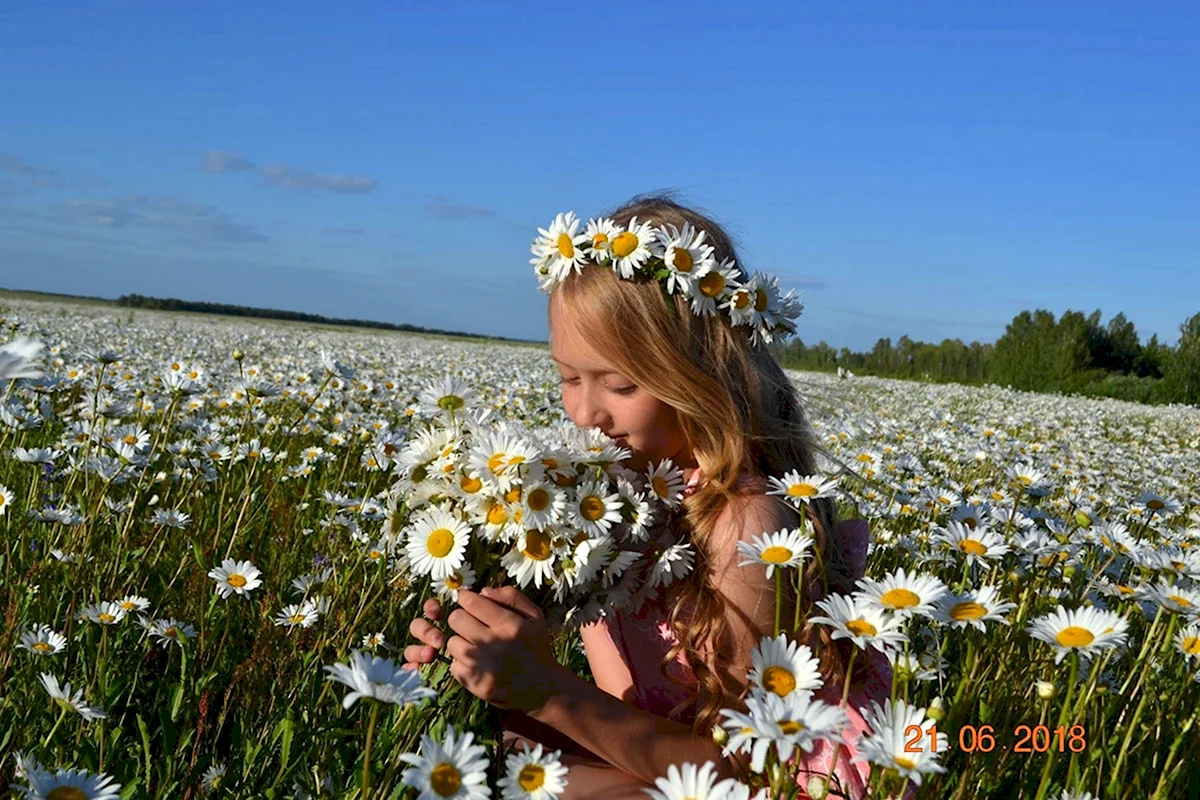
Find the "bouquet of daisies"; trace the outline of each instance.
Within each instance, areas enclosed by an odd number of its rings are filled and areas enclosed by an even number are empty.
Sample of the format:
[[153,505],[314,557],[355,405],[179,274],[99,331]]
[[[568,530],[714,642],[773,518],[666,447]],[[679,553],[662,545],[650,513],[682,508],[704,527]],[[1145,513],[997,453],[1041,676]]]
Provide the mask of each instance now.
[[471,409],[464,402],[413,434],[396,456],[397,480],[391,489],[387,546],[397,552],[399,565],[417,579],[426,578],[439,597],[456,601],[458,589],[514,583],[543,608],[551,628],[578,627],[615,610],[635,609],[691,570],[694,561],[690,543],[676,538],[665,525],[669,514],[681,505],[682,471],[668,459],[639,474],[620,463],[632,455],[597,429],[581,430],[568,423],[536,430],[496,419],[489,410]]

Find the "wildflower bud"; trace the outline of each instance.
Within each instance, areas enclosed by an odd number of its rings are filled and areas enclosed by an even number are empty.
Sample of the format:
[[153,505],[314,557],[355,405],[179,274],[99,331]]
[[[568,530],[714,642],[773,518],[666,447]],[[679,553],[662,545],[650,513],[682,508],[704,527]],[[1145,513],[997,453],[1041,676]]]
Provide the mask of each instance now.
[[945,714],[944,704],[941,697],[935,697],[926,710],[926,715],[931,719],[936,722],[940,721],[944,718]]
[[1091,526],[1092,520],[1089,514],[1081,510],[1075,513],[1075,520],[1079,527],[1084,528],[1088,528]]
[[814,800],[824,800],[828,793],[825,777],[813,775],[808,780],[806,784],[806,793]]
[[1043,700],[1051,700],[1056,696],[1057,692],[1056,686],[1053,683],[1039,680],[1034,683],[1039,698]]
[[713,726],[712,731],[712,740],[717,746],[724,747],[729,738],[728,732],[718,724]]
[[239,349],[235,349],[232,354],[232,356],[235,361],[240,362],[244,359],[244,353]]
[[160,498],[158,494],[154,494],[150,499],[148,503],[149,506],[153,506],[157,504]]
[[1063,569],[1064,578],[1069,580],[1074,578],[1078,569],[1073,565],[1069,565]]
[[774,761],[767,765],[766,771],[769,779],[772,785],[777,785],[783,780],[784,776],[783,766],[776,761]]

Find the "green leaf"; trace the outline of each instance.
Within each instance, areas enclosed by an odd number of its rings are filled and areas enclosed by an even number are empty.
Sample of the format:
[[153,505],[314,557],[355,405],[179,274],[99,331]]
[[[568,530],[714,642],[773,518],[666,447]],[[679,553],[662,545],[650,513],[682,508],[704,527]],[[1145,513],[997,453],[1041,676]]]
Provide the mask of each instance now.
[[984,699],[980,698],[978,716],[981,723],[988,723],[992,717],[992,708]]

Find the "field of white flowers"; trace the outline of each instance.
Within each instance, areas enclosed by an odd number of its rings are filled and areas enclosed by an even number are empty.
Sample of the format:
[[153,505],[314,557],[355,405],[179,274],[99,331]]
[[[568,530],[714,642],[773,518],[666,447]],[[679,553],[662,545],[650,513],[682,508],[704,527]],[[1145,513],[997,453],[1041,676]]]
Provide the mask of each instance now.
[[[410,623],[428,596],[452,597],[456,586],[548,578],[540,596],[562,628],[555,645],[560,661],[587,675],[573,625],[677,578],[691,564],[684,547],[648,557],[641,583],[631,584],[640,532],[677,487],[663,496],[612,464],[614,449],[564,422],[555,370],[544,348],[12,299],[2,311],[0,366],[0,384],[0,610],[0,778],[21,796],[53,798],[551,797],[561,782],[552,754],[497,756],[493,718],[437,664],[415,673],[397,672]],[[877,735],[863,744],[879,798],[907,783],[921,798],[1177,798],[1200,784],[1200,410],[796,373],[845,516],[868,519],[873,541],[861,592],[822,607],[836,632],[886,652],[895,667],[894,705],[870,711]],[[660,783],[663,797],[795,797],[800,789],[774,766],[823,732],[802,730],[810,691],[785,696],[776,685],[759,687],[749,717],[729,718],[726,732],[764,763],[756,782],[684,789],[678,778]],[[762,655],[795,672],[800,662],[764,646]],[[22,373],[31,341],[43,344],[35,368]]]

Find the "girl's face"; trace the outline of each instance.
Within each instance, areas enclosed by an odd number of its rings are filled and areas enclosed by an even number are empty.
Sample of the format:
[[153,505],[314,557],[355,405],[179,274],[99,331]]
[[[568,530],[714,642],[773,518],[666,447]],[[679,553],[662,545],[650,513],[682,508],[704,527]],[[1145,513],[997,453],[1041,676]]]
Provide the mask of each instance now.
[[644,470],[650,462],[670,457],[678,467],[692,466],[694,462],[674,409],[619,372],[588,344],[574,326],[552,311],[551,316],[551,356],[558,366],[564,409],[572,421],[580,428],[597,427],[634,453],[627,463],[631,469]]

